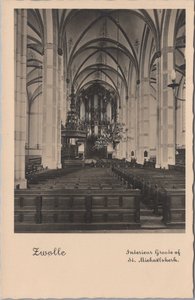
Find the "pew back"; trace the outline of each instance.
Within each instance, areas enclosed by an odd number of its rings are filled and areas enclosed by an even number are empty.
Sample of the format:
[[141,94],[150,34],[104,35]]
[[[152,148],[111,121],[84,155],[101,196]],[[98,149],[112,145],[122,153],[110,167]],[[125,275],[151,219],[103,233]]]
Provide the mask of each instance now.
[[15,191],[15,232],[28,232],[29,230],[33,230],[33,232],[55,232],[56,228],[57,228],[63,232],[74,230],[94,230],[119,229],[140,228],[140,191],[136,190],[128,191],[117,191],[113,193],[113,191],[88,190],[70,191],[42,191],[38,190],[32,192],[28,190]]
[[169,227],[180,228],[184,228],[185,226],[185,189],[163,189],[165,190],[161,192],[161,196],[163,199],[163,220],[165,224]]

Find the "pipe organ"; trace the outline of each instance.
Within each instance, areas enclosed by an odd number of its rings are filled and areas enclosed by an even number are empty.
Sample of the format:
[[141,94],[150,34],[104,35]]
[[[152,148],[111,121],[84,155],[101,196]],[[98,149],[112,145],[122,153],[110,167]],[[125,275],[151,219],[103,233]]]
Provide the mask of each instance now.
[[84,123],[88,130],[88,136],[94,135],[95,136],[100,136],[102,133],[102,129],[109,125],[111,123],[117,121],[117,98],[115,92],[102,87],[102,86],[93,85],[89,88],[80,92],[80,94],[78,98],[77,105],[80,120]]

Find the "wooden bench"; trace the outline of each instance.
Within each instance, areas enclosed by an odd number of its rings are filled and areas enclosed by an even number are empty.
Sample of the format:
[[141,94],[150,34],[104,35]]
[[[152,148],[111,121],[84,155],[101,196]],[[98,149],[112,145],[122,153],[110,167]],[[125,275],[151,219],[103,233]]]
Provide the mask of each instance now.
[[164,189],[164,191],[161,191],[161,196],[163,199],[163,221],[168,227],[175,228],[185,228],[185,189]]
[[154,214],[159,215],[163,214],[163,219],[166,225],[169,226],[183,228],[185,225],[185,177],[182,173],[157,170],[148,171],[137,169],[125,169],[113,167],[112,169],[119,179],[123,181],[127,184],[135,189],[140,189],[141,193],[141,201],[149,208],[153,209]]
[[[63,170],[57,170],[57,173],[54,169],[54,172],[49,172],[49,171],[44,174],[40,174],[40,175],[35,177],[34,180],[32,177],[29,181],[28,187],[31,189],[35,189],[41,187],[41,188],[56,189],[73,189],[77,188],[82,189],[89,189],[87,188],[96,189],[111,189],[118,185],[122,186],[118,181],[117,179],[113,179],[113,177],[111,177],[110,173],[105,175],[102,171],[99,177],[99,172],[95,172],[95,174],[87,174],[84,172],[73,172],[73,174],[64,172]],[[74,174],[75,176],[72,175]]]
[[83,190],[75,191],[71,190],[63,191],[41,191],[17,190],[15,193],[15,232],[62,232],[86,230],[107,230],[134,229],[140,227],[140,192],[136,190],[129,191],[95,190]]
[[184,173],[185,173],[185,165],[169,165],[168,168],[169,166],[169,170],[173,170],[178,171]]
[[154,208],[154,211],[157,215],[159,212],[160,207],[162,210],[162,200],[159,196],[159,191],[160,191],[165,188],[176,189],[181,189],[181,188],[185,189],[185,181],[181,180],[177,180],[172,178],[167,179],[163,178],[161,179],[153,178],[146,181],[143,180],[141,191],[142,191],[143,198],[143,202],[147,204],[149,206]]

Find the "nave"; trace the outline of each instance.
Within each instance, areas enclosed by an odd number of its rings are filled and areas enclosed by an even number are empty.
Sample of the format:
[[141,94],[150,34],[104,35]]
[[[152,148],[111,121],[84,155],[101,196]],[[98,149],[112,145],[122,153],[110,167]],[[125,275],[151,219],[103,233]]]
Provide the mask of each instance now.
[[15,232],[36,232],[135,231],[142,232],[146,230],[158,232],[183,231],[185,227],[185,194],[186,190],[185,179],[186,160],[189,165],[189,154],[186,150],[186,128],[190,131],[190,119],[186,121],[186,107],[190,107],[190,100],[186,91],[186,65],[191,63],[185,54],[186,46],[186,9],[16,9],[14,13],[15,41],[14,57],[15,63],[15,125],[14,178]]
[[185,176],[181,172],[168,170],[160,170],[139,168],[126,165],[120,161],[111,164],[104,161],[101,167],[68,167],[64,169],[51,171],[44,171],[28,178],[28,190],[15,190],[15,232],[75,232],[119,232],[183,232],[185,224]]

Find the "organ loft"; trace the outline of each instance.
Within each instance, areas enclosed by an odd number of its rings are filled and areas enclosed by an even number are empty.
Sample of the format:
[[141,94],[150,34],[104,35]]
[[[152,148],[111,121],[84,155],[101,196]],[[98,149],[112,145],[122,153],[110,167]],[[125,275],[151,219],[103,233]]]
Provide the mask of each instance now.
[[148,10],[108,9],[17,9],[14,12],[15,24],[15,155],[15,231],[20,232],[65,232],[71,230],[121,230],[142,229],[148,226],[156,230],[178,228],[182,230],[185,226],[185,103],[186,99],[185,86],[185,9],[154,9]]

